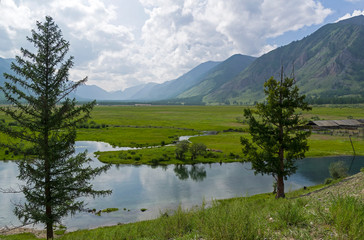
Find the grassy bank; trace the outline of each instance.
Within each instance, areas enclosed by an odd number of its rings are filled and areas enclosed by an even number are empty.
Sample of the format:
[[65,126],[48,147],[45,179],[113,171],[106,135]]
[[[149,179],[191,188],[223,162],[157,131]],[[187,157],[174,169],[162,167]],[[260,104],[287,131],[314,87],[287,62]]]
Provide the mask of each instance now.
[[[180,208],[173,212],[162,213],[160,217],[154,220],[88,230],[81,230],[63,235],[59,239],[66,240],[77,239],[81,240],[92,239],[105,240],[116,239],[266,239],[361,239],[364,234],[363,226],[364,222],[364,172],[327,186],[322,185],[299,190],[287,194],[287,199],[275,200],[273,194],[261,194],[250,197],[216,201],[209,208],[204,205],[187,210]],[[2,236],[3,239],[37,239],[31,234],[24,235]],[[303,194],[307,196],[296,197]]]
[[[106,163],[125,164],[143,164],[154,165],[158,164],[162,165],[173,164],[188,164],[199,163],[222,162],[227,162],[242,161],[243,159],[240,141],[240,137],[248,134],[239,132],[225,132],[215,135],[194,137],[189,139],[191,142],[204,144],[210,149],[215,151],[208,152],[202,156],[198,156],[194,161],[190,161],[190,154],[188,153],[185,161],[177,160],[175,156],[175,147],[171,146],[160,148],[151,148],[134,151],[120,151],[98,152],[97,155],[99,160]],[[313,134],[309,139],[309,151],[306,153],[306,157],[339,156],[348,155],[353,155],[352,145],[348,136],[336,136]],[[355,149],[356,155],[364,155],[364,138],[351,138]]]

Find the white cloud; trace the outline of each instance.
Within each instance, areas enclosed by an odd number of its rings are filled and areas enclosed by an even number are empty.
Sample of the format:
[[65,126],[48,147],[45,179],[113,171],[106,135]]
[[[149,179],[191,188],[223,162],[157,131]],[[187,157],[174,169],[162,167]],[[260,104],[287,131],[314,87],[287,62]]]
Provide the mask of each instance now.
[[92,0],[85,1],[65,0],[34,1],[28,0],[19,1],[13,0],[1,0],[0,5],[0,33],[6,34],[1,41],[5,45],[0,48],[0,57],[11,57],[20,47],[25,45],[25,36],[30,34],[30,29],[35,27],[35,20],[43,21],[45,15],[51,15],[62,30],[66,39],[71,42],[71,54],[75,56],[75,67],[71,71],[71,78],[80,79],[89,75],[89,84],[96,84],[108,90],[115,90],[150,81],[159,82],[174,79],[202,62],[210,60],[218,61],[223,60],[236,53],[258,56],[277,47],[267,44],[266,39],[279,36],[288,31],[294,31],[303,27],[322,23],[327,16],[331,13],[330,9],[324,8],[318,0],[293,0],[289,1],[283,0],[268,1],[258,0],[139,0],[141,12],[139,14],[144,16],[146,20],[140,29],[131,24],[125,24],[125,19],[121,20],[120,12],[129,6],[126,1]]
[[267,53],[277,48],[279,46],[277,45],[270,45],[268,44],[264,46],[261,48],[261,50],[258,55],[262,55]]
[[347,19],[357,16],[364,15],[364,10],[354,10],[352,14],[348,13],[343,16],[336,21],[336,22]]

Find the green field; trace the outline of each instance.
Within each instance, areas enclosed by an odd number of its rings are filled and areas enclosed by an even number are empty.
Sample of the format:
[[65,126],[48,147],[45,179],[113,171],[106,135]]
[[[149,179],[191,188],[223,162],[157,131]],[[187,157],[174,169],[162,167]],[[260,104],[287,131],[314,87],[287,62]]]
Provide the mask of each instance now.
[[[242,123],[243,119],[243,106],[96,106],[92,113],[92,119],[84,126],[79,126],[77,140],[103,141],[115,146],[126,147],[144,147],[170,144],[176,141],[179,136],[200,134],[204,131],[217,131],[217,135],[193,137],[189,141],[197,143],[203,143],[210,149],[220,151],[209,156],[201,156],[194,162],[216,162],[241,161],[241,151],[240,138],[248,127]],[[138,150],[134,153],[108,152],[98,153],[99,159],[103,162],[137,164],[152,164],[156,162],[163,164],[181,163],[174,158],[174,147],[170,146],[163,149],[153,148]],[[314,134],[309,138],[310,149],[306,156],[352,155],[353,152],[348,135],[336,136]],[[364,119],[364,105],[345,105],[332,106],[314,106],[312,111],[304,114],[305,118],[325,120],[332,119]],[[364,138],[352,137],[357,155],[364,155]],[[0,152],[0,159],[12,160],[20,157],[10,154],[6,154],[3,148]],[[0,114],[0,119],[11,122],[9,118]],[[185,163],[191,163],[187,154]],[[3,140],[7,137],[0,135]]]

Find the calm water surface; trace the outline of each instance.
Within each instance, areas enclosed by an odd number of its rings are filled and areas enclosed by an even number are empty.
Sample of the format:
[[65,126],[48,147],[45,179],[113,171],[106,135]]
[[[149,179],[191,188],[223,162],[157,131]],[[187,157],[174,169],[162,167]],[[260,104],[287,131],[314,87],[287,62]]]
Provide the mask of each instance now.
[[[99,216],[84,212],[64,219],[63,223],[71,230],[138,221],[158,217],[160,213],[177,207],[181,205],[186,208],[200,204],[204,200],[208,202],[214,199],[237,197],[272,191],[272,184],[273,180],[271,176],[254,175],[249,163],[229,163],[227,164],[199,164],[192,166],[176,166],[172,165],[165,167],[135,166],[129,165],[113,165],[109,171],[94,179],[93,184],[96,189],[111,189],[114,193],[105,197],[85,199],[88,204],[87,208],[103,209],[111,207],[119,208],[118,212],[104,213]],[[322,183],[329,175],[328,167],[332,161],[344,160],[349,167],[351,165],[351,173],[357,173],[364,164],[364,157],[356,157],[353,162],[351,157],[328,157],[324,158],[308,158],[298,162],[298,172],[286,181],[286,191],[297,189],[306,186]],[[13,204],[22,200],[21,194],[6,194],[0,193],[0,227],[18,225],[19,222],[12,212]],[[16,187],[19,182],[16,178],[18,172],[17,165],[13,162],[0,162],[0,188]],[[108,143],[81,141],[76,143],[76,151],[81,152],[87,149],[90,157],[94,158],[93,152],[115,150]],[[103,164],[96,160],[92,163],[96,166]],[[140,208],[147,208],[146,212],[141,212]],[[124,147],[118,150],[126,150]]]

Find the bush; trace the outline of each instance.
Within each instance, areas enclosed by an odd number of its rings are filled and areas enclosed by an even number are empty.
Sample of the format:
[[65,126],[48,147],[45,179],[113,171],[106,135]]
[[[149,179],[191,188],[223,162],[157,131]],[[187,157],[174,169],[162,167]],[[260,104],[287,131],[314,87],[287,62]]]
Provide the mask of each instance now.
[[326,178],[324,184],[327,185],[332,183],[333,181],[333,179],[331,178]]
[[18,126],[18,123],[16,122],[9,122],[8,125],[11,126]]
[[151,164],[155,166],[160,164],[158,163],[160,162],[159,159],[152,158],[154,159],[151,160]]
[[189,149],[189,142],[186,140],[184,140],[177,143],[175,151],[176,157],[176,158],[180,160],[184,160],[185,159],[185,155],[186,153]]
[[113,211],[117,211],[120,209],[116,208],[107,208],[102,210],[101,211],[101,212],[106,213],[115,212]]
[[339,161],[337,162],[331,163],[329,167],[329,171],[332,178],[335,179],[344,178],[348,176],[348,168],[343,161]]
[[191,160],[197,159],[195,158],[199,155],[202,155],[206,153],[206,149],[207,149],[206,145],[202,143],[193,143],[191,147],[190,148],[191,156]]

